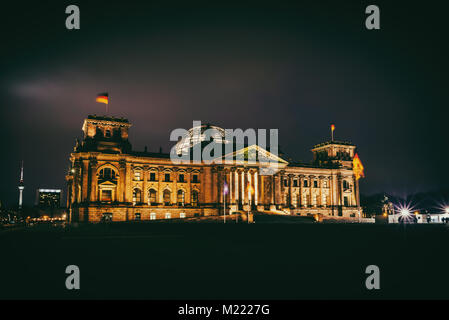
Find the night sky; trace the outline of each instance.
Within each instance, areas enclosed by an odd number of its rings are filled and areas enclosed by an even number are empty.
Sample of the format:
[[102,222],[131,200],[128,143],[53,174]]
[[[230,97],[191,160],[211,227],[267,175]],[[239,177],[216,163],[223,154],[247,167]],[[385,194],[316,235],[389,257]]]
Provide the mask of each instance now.
[[[81,138],[82,121],[89,114],[105,114],[105,105],[94,102],[97,92],[110,92],[110,115],[127,117],[133,124],[129,136],[134,149],[157,151],[161,145],[166,153],[171,145],[169,134],[175,128],[191,128],[193,119],[212,123],[225,128],[278,128],[280,146],[292,159],[311,161],[311,146],[329,139],[331,122],[336,125],[335,138],[356,143],[367,177],[360,182],[361,194],[384,192],[400,195],[446,188],[448,153],[448,36],[447,10],[442,1],[336,1],[254,2],[209,1],[205,2],[137,1],[39,1],[2,4],[0,22],[0,109],[2,141],[0,199],[4,205],[17,202],[20,160],[25,161],[25,204],[33,205],[37,187],[64,188],[69,155],[77,138]],[[381,12],[381,31],[365,30],[365,6],[377,3]],[[77,3],[81,12],[81,30],[65,29],[65,7]]]

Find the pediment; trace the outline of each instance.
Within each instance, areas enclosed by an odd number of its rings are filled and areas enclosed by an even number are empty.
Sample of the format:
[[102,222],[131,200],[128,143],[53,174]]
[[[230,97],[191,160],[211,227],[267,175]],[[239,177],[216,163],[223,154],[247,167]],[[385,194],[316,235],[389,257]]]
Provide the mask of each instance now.
[[221,158],[225,163],[234,162],[232,163],[265,164],[274,164],[274,163],[287,165],[288,163],[287,161],[272,153],[264,149],[257,145],[253,145],[248,147],[240,149],[232,153],[227,154]]

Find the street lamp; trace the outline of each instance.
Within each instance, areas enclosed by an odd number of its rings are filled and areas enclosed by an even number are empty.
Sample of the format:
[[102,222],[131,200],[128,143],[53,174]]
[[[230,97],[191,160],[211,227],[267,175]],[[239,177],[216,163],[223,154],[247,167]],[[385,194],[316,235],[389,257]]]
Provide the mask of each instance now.
[[445,209],[445,213],[448,214],[449,214],[449,207],[446,207]]
[[404,208],[405,209],[401,209],[400,214],[403,216],[407,216],[411,213],[410,212],[408,209]]

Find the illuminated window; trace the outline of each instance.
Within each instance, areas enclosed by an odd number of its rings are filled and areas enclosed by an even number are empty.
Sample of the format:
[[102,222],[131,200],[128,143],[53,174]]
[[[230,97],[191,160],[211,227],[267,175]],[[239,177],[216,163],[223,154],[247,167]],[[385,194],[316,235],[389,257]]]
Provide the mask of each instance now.
[[322,205],[325,206],[327,205],[327,195],[323,194],[322,201]]
[[163,195],[163,200],[165,205],[170,205],[171,201],[171,194],[170,190],[166,190],[168,189],[164,190]]
[[178,190],[177,195],[177,201],[179,206],[184,206],[185,198],[185,192],[182,190]]
[[104,190],[102,190],[101,195],[101,201],[112,201],[112,190],[108,189]]
[[165,219],[171,219],[171,213],[167,212],[165,215]]
[[191,194],[191,198],[192,206],[197,206],[198,204],[198,200],[199,196],[198,192],[199,191],[193,190]]
[[153,189],[151,189],[149,190],[148,199],[148,205],[156,205],[157,203],[157,191]]
[[139,203],[141,203],[141,190],[137,188],[136,187],[133,191],[133,205],[135,205]]
[[317,205],[317,195],[313,195],[312,198],[312,205],[315,206]]
[[110,168],[105,168],[101,170],[100,169],[99,175],[99,179],[102,180],[113,180],[116,178],[116,174],[115,171]]
[[180,213],[180,218],[185,218],[186,216],[187,215],[183,212]]
[[139,213],[135,213],[135,220],[141,220],[141,214]]
[[328,187],[328,181],[327,180],[323,180],[323,187],[326,188]]
[[152,212],[151,214],[150,212],[150,220],[156,220],[156,213]]
[[134,174],[134,180],[139,181],[141,180],[141,171],[135,171]]

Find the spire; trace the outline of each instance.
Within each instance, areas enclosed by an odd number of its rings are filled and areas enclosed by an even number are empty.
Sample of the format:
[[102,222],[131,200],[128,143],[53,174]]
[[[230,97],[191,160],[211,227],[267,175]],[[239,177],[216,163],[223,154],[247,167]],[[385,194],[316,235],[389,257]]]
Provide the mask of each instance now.
[[20,183],[23,184],[23,161],[22,159],[21,166],[21,172],[20,179]]

